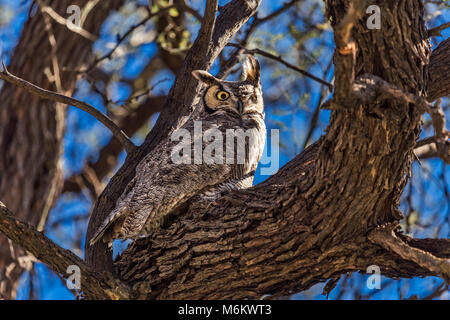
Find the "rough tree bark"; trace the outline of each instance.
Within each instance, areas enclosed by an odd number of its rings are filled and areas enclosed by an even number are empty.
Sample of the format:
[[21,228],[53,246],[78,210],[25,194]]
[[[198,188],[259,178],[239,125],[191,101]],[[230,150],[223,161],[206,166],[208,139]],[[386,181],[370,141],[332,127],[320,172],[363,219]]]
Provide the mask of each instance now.
[[[5,83],[0,93],[0,195],[2,200],[21,220],[37,225],[46,216],[56,200],[62,187],[62,174],[60,166],[62,151],[62,140],[64,131],[66,107],[52,102],[43,100],[11,85]],[[46,69],[53,73],[52,50],[44,21],[38,9],[34,15],[28,19],[24,27],[18,44],[11,58],[10,71],[46,89],[56,91],[55,83],[48,80]],[[92,58],[92,42],[56,23],[52,23],[52,28],[56,41],[56,54],[60,69],[78,70]],[[23,271],[16,259],[24,253],[15,246],[11,247],[3,234],[0,238],[0,298],[10,299],[15,297],[19,277]],[[123,0],[100,2],[91,12],[82,27],[94,34],[98,34],[102,21],[108,17],[111,10],[117,9],[123,4]],[[88,0],[69,1],[63,0],[41,2],[51,6],[60,16],[67,17],[67,6],[74,5],[85,6]],[[60,72],[63,92],[71,96],[78,75],[73,72]],[[13,247],[14,253],[10,252]]]
[[[147,238],[136,241],[114,262],[106,247],[100,244],[86,249],[86,263],[80,262],[87,277],[82,285],[87,298],[183,299],[258,298],[268,293],[274,297],[302,291],[320,282],[328,281],[324,291],[329,292],[336,284],[342,274],[366,270],[369,265],[378,265],[383,275],[394,278],[436,275],[450,282],[450,239],[413,239],[399,232],[399,221],[403,217],[398,208],[400,196],[409,178],[414,148],[421,129],[421,117],[426,107],[427,88],[432,94],[427,98],[434,100],[449,92],[450,84],[448,77],[437,75],[443,69],[434,69],[434,64],[449,61],[450,51],[439,51],[430,57],[428,34],[423,19],[424,8],[421,0],[375,1],[382,9],[381,30],[368,30],[362,17],[364,1],[354,1],[355,6],[349,6],[349,0],[326,0],[326,14],[332,23],[335,34],[336,50],[334,56],[336,84],[333,99],[327,105],[332,111],[328,128],[321,138],[264,182],[250,189],[232,192],[209,204],[194,204],[171,225]],[[209,1],[198,38],[188,53],[155,127],[138,150],[128,156],[123,166],[111,180],[94,207],[87,235],[88,239],[111,209],[127,184],[133,177],[136,166],[142,157],[188,117],[199,88],[190,77],[190,71],[197,68],[208,69],[229,39],[257,9],[260,1],[234,0],[223,7],[215,22],[217,1]],[[57,248],[41,234],[35,233],[33,228],[14,220],[8,210],[0,205],[0,231],[62,274],[66,265],[76,262],[70,254]],[[33,236],[40,245],[23,240]]]

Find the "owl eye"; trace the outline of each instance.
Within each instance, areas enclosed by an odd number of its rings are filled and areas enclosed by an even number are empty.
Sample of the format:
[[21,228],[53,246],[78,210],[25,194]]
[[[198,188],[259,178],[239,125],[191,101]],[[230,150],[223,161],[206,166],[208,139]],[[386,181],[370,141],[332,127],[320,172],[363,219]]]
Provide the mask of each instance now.
[[230,95],[228,92],[224,91],[218,91],[216,95],[217,99],[223,101],[228,99]]

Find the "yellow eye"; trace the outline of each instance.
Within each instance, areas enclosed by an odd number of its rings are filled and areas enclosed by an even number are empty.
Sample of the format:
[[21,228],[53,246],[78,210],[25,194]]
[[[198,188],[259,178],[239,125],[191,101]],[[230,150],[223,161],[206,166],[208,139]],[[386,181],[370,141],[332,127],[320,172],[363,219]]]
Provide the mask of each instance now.
[[218,91],[216,95],[217,99],[223,101],[228,99],[230,95],[228,92],[224,91]]

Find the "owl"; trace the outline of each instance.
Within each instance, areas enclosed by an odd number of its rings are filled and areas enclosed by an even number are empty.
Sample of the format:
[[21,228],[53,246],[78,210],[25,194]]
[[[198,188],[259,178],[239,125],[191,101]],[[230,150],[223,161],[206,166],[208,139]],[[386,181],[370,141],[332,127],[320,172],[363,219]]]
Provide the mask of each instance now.
[[134,239],[148,236],[157,229],[165,226],[180,214],[194,201],[210,201],[231,190],[251,187],[256,168],[263,152],[266,134],[262,89],[260,82],[260,67],[258,61],[252,56],[247,56],[243,64],[242,75],[240,81],[227,81],[219,79],[205,71],[197,70],[192,72],[193,77],[203,83],[202,97],[194,110],[199,110],[183,126],[162,142],[140,161],[137,167],[135,176],[117,202],[115,207],[90,240],[90,246],[100,240],[111,245],[114,239]]

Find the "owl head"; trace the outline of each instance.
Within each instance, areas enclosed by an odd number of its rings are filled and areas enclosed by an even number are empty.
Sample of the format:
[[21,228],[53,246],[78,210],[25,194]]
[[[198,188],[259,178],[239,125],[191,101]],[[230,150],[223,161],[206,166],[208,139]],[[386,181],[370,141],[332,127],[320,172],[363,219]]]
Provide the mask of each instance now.
[[192,72],[193,76],[198,80],[207,85],[203,95],[203,102],[205,111],[211,114],[221,110],[239,115],[254,114],[264,115],[264,109],[262,91],[260,81],[260,65],[254,56],[248,55],[244,61],[241,79],[238,81],[227,81],[219,79],[207,72],[200,70],[196,70]]

